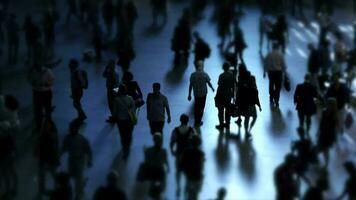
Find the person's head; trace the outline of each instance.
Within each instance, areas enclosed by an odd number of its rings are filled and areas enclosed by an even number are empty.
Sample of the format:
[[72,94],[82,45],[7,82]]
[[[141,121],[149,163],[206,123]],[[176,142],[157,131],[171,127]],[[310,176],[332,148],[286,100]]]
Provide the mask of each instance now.
[[123,75],[123,81],[126,82],[131,82],[132,81],[134,77],[132,73],[128,71],[126,71]]
[[116,171],[112,170],[107,176],[107,185],[112,186],[114,186],[114,188],[117,184],[118,179],[118,175]]
[[10,95],[5,95],[4,98],[4,103],[6,108],[11,111],[17,111],[19,107],[19,104],[17,100],[14,96]]
[[180,121],[182,125],[187,125],[189,121],[189,116],[185,114],[182,114],[180,117]]
[[295,156],[292,154],[290,153],[286,155],[284,159],[284,163],[289,166],[293,166],[295,163]]
[[162,146],[162,134],[158,132],[156,132],[155,134],[154,132],[153,138],[154,146],[157,148],[161,148]]
[[356,171],[355,164],[351,161],[347,161],[344,163],[344,167],[345,169],[348,173],[349,174],[354,176],[356,175]]
[[70,70],[74,71],[74,70],[78,68],[79,64],[78,60],[73,58],[71,60],[70,58],[69,65]]
[[311,80],[311,76],[308,72],[306,75],[305,73],[304,80],[306,82],[310,82]]
[[196,70],[199,71],[203,71],[204,69],[204,64],[202,60],[198,60],[196,63]]
[[156,83],[158,82],[154,83],[153,84],[152,89],[153,87],[153,92],[156,94],[160,93],[160,89],[161,87],[160,83]]
[[222,187],[218,190],[217,199],[218,200],[224,200],[226,196],[227,191],[226,190],[224,187]]
[[110,59],[107,65],[107,67],[110,71],[114,71],[115,69],[115,61],[111,59],[111,61]]
[[230,68],[230,64],[227,62],[225,62],[222,67],[224,71],[228,71]]

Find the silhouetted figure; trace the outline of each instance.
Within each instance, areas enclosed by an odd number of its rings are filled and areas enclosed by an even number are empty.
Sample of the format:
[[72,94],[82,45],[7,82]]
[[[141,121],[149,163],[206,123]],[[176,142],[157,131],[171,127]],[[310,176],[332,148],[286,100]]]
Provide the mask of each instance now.
[[117,123],[120,135],[121,140],[123,157],[125,160],[128,158],[132,141],[132,133],[136,122],[132,119],[133,115],[135,115],[135,103],[132,97],[128,95],[127,90],[124,85],[120,85],[119,88],[117,95],[114,100],[113,105],[113,116]]
[[194,121],[195,126],[201,126],[203,123],[202,119],[203,117],[206,100],[207,95],[208,91],[207,86],[209,86],[214,93],[214,89],[210,81],[210,79],[209,75],[205,72],[204,71],[203,61],[198,61],[196,65],[196,72],[193,72],[190,77],[190,83],[189,88],[188,99],[190,102],[191,98],[191,93],[193,89],[194,93],[194,107],[195,123]]
[[79,125],[74,123],[70,124],[70,131],[68,135],[64,139],[62,146],[61,155],[68,153],[68,170],[70,177],[74,179],[75,184],[75,199],[78,200],[82,199],[84,196],[84,191],[86,183],[88,178],[85,178],[84,172],[87,167],[90,168],[92,165],[92,152],[89,141],[85,137],[79,133]]
[[274,43],[273,46],[273,50],[266,56],[264,65],[265,69],[265,72],[264,77],[267,71],[268,75],[269,81],[269,97],[271,105],[276,105],[274,106],[279,107],[279,101],[281,88],[282,84],[282,80],[286,72],[286,66],[283,54],[280,52],[278,44]]
[[321,41],[318,49],[319,65],[322,72],[329,72],[332,66],[332,61],[330,55],[330,48],[329,50],[330,42],[327,40]]
[[99,187],[96,191],[93,199],[96,200],[127,200],[126,194],[118,187],[118,175],[115,171],[111,171],[107,176],[106,181],[106,185],[104,186]]
[[190,12],[188,10],[184,10],[183,16],[179,19],[178,24],[175,28],[171,42],[171,48],[174,53],[175,53],[174,58],[174,66],[177,67],[181,65],[182,64],[181,62],[183,58],[183,63],[185,66],[188,62],[189,58],[189,49],[190,51],[192,41],[191,32]]
[[181,159],[182,168],[186,178],[185,196],[183,197],[186,199],[195,200],[199,199],[199,194],[201,190],[202,185],[204,176],[203,173],[204,170],[205,156],[204,152],[200,149],[201,144],[201,140],[200,136],[196,135],[194,135],[191,140],[192,140],[192,144],[191,147],[184,150]]
[[117,55],[119,59],[117,64],[122,67],[122,71],[128,71],[130,67],[132,60],[134,60],[135,56],[135,52],[133,44],[133,37],[131,36],[124,30],[124,33],[118,38]]
[[[308,134],[310,129],[311,123],[311,116],[315,114],[317,110],[317,107],[315,101],[317,97],[318,99],[318,94],[316,89],[314,85],[313,86],[311,82],[311,78],[310,74],[306,74],[305,77],[304,83],[298,84],[295,91],[294,96],[294,102],[296,106],[296,110],[298,111],[299,123],[299,128],[306,130]],[[305,124],[306,122],[306,126],[305,128]]]
[[234,94],[235,78],[232,72],[229,70],[230,66],[228,63],[224,63],[223,66],[224,73],[220,74],[218,82],[218,86],[215,98],[215,106],[218,108],[219,125],[216,126],[217,129],[221,129],[225,128],[228,129],[230,128],[230,126],[231,112],[230,114],[231,106],[231,102]]
[[270,30],[272,25],[270,21],[268,20],[267,16],[268,15],[264,12],[263,11],[259,19],[259,24],[258,28],[259,32],[259,51],[262,52],[264,41],[266,41],[266,45],[267,49],[270,48],[269,43],[268,32],[269,34],[271,30]]
[[17,191],[18,181],[17,174],[15,168],[15,155],[16,151],[15,138],[16,131],[19,125],[19,120],[17,114],[18,109],[19,105],[17,100],[12,96],[6,95],[4,96],[0,96],[0,188],[4,194],[4,198],[8,197],[10,199],[15,198]]
[[220,6],[219,4],[217,19],[217,26],[218,36],[220,37],[221,41],[219,44],[219,48],[223,50],[224,48],[225,50],[225,44],[226,40],[231,34],[231,32],[230,27],[233,21],[234,17],[234,7],[232,1],[223,1]]
[[135,24],[136,22],[138,17],[137,8],[134,1],[132,0],[128,0],[124,6],[125,11],[127,16],[127,25],[129,25],[125,28],[127,28],[126,32],[127,31],[132,39],[134,38],[134,30]]
[[182,171],[182,167],[181,158],[183,153],[185,149],[190,147],[191,145],[191,139],[194,134],[195,136],[195,130],[191,127],[188,125],[189,119],[188,115],[183,114],[180,116],[180,120],[181,124],[173,130],[171,137],[170,144],[170,149],[172,153],[175,158],[176,170],[176,181],[177,187],[176,194],[178,198],[180,195],[180,182]]
[[15,14],[10,14],[9,18],[6,23],[6,27],[8,44],[8,63],[11,64],[17,64],[19,45],[19,40],[20,26],[17,21],[16,16]]
[[112,28],[114,20],[115,14],[115,9],[113,0],[105,0],[102,6],[102,14],[103,18],[106,28],[107,36],[110,38],[112,34]]
[[55,56],[55,52],[54,47],[56,39],[55,30],[55,25],[58,19],[58,16],[54,11],[48,10],[43,14],[43,25],[45,50],[45,54],[44,56],[45,60],[50,60]]
[[166,24],[167,20],[167,0],[150,0],[150,2],[152,9],[152,26],[158,26],[158,22],[160,15],[163,19],[162,24],[163,27]]
[[346,44],[343,38],[343,33],[340,31],[336,31],[334,34],[334,35],[336,39],[334,46],[334,61],[335,61],[333,65],[332,72],[334,74],[341,74],[343,71],[343,66],[347,59],[348,54],[348,50],[347,49]]
[[43,124],[35,151],[35,154],[38,159],[39,169],[39,196],[43,195],[46,191],[46,184],[47,180],[46,175],[49,172],[52,177],[55,181],[56,174],[56,170],[60,163],[59,156],[60,153],[59,148],[59,143],[58,134],[56,126],[53,121],[49,120],[45,120]]
[[39,41],[41,37],[41,34],[40,29],[33,21],[31,16],[30,15],[26,15],[25,20],[23,27],[25,34],[25,38],[27,46],[27,54],[26,63],[30,65],[34,64],[39,59],[35,57],[35,56],[38,46]]
[[304,15],[304,3],[303,1],[305,0],[292,0],[291,3],[291,14],[295,17],[303,17]]
[[157,132],[162,133],[163,133],[163,129],[165,121],[165,111],[167,114],[167,122],[170,123],[171,121],[171,117],[169,103],[167,97],[162,94],[161,95],[160,89],[161,87],[159,83],[154,83],[153,86],[153,92],[148,94],[146,102],[147,102],[147,119],[149,122],[150,130],[152,135]]
[[77,120],[82,121],[84,121],[87,117],[82,107],[81,100],[85,89],[88,89],[88,81],[87,74],[84,70],[79,68],[79,62],[75,59],[71,59],[69,63],[69,66],[71,74],[71,90],[72,94],[71,96],[73,100],[73,105],[77,112],[78,113]]
[[318,138],[317,143],[318,148],[319,152],[323,153],[324,155],[325,160],[325,164],[327,167],[329,160],[329,151],[330,149],[336,141],[337,139],[337,134],[339,126],[339,117],[337,107],[337,103],[335,98],[328,98],[326,104],[325,110],[322,113],[317,138]]
[[351,91],[345,83],[341,83],[341,82],[338,75],[334,75],[332,82],[329,88],[327,89],[326,93],[325,98],[329,98],[331,97],[336,99],[337,105],[337,109],[340,111],[344,109],[346,105],[350,102],[350,99]]
[[51,119],[52,107],[52,95],[53,97],[52,88],[54,80],[54,76],[52,72],[49,68],[46,68],[39,64],[35,64],[32,68],[28,76],[28,79],[32,87],[33,94],[33,98],[34,114],[36,126],[39,129],[41,126],[44,118],[47,119]]
[[338,200],[344,199],[345,196],[347,196],[349,200],[353,200],[356,199],[356,192],[354,189],[356,182],[356,171],[354,162],[348,161],[344,163],[344,167],[347,172],[349,176],[349,177],[345,183],[344,189]]
[[103,40],[103,34],[99,24],[97,23],[95,23],[93,29],[93,34],[92,41],[95,53],[95,57],[96,61],[101,61],[102,59]]
[[309,45],[308,43],[309,54],[307,62],[307,70],[310,74],[310,81],[312,85],[316,88],[318,92],[320,92],[320,88],[318,80],[318,78],[320,71],[320,66],[319,61],[320,63],[319,55],[318,51],[312,43],[310,43]]
[[114,89],[118,87],[119,87],[119,81],[120,83],[119,75],[115,68],[116,68],[114,60],[110,60],[107,65],[104,72],[103,71],[103,76],[106,80],[106,84],[107,94],[108,105],[110,112],[111,116],[107,119],[107,122],[112,123],[114,123],[115,122],[112,117],[113,113],[113,109],[114,93]]
[[135,108],[138,109],[144,105],[143,94],[138,83],[139,82],[134,81],[134,77],[132,73],[127,71],[125,72],[124,73],[122,79],[122,83],[125,87],[127,91],[127,94],[132,97],[135,103]]
[[76,0],[67,0],[68,7],[68,11],[66,15],[66,19],[65,21],[66,25],[68,25],[70,21],[70,18],[73,16],[77,17],[79,19],[80,17],[78,11],[78,1]]
[[287,18],[283,15],[279,15],[275,24],[273,24],[272,29],[269,35],[270,39],[278,44],[279,48],[280,46],[284,55],[286,48],[288,37],[288,25],[286,19]]
[[213,200],[225,200],[226,194],[227,192],[225,188],[220,188],[217,193],[217,197]]
[[53,190],[48,192],[48,195],[50,200],[71,200],[73,199],[72,188],[70,182],[70,176],[68,173],[64,172],[61,172],[56,175],[55,186]]
[[194,56],[195,54],[194,61],[195,65],[198,61],[203,61],[204,63],[204,60],[210,57],[211,50],[208,44],[203,40],[198,32],[194,32],[193,34],[195,38],[194,51]]
[[166,179],[166,173],[169,172],[169,166],[168,162],[166,149],[162,148],[162,137],[161,133],[155,133],[153,136],[154,146],[150,147],[144,149],[144,161],[141,165],[139,170],[138,181],[149,181],[150,186],[149,191],[149,196],[153,199],[161,199],[161,195],[165,189]]
[[295,158],[292,154],[287,154],[284,161],[280,166],[278,166],[274,172],[274,181],[276,188],[276,199],[279,200],[291,200],[295,199],[298,195],[299,186],[298,186],[296,178],[295,169]]
[[233,41],[229,44],[228,49],[231,47],[233,47],[234,58],[235,62],[231,64],[234,66],[237,66],[238,63],[244,63],[243,54],[244,51],[247,47],[247,45],[245,41],[242,29],[241,29],[238,21],[236,21],[234,26]]

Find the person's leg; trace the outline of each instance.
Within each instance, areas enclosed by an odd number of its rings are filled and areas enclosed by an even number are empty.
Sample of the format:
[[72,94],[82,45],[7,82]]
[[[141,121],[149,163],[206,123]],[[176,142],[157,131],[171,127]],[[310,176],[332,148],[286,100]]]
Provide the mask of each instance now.
[[163,137],[164,122],[165,123],[164,121],[160,121],[158,122],[157,123],[157,132],[161,133]]
[[257,115],[253,116],[252,117],[252,121],[250,125],[249,131],[250,133],[255,124],[257,119]]
[[113,90],[112,88],[108,88],[107,91],[108,106],[109,108],[110,114],[110,118],[112,118],[113,112],[114,97]]
[[81,103],[81,99],[83,94],[83,90],[81,89],[76,89],[72,91],[73,105],[74,107],[77,111],[78,115],[78,119],[85,119],[86,117],[86,115],[82,107]]
[[43,93],[43,106],[45,111],[45,115],[47,119],[52,119],[52,95],[53,95],[51,90],[44,92]]
[[307,132],[308,134],[311,126],[311,115],[305,115],[306,121],[306,126]]
[[40,162],[39,167],[38,182],[39,186],[38,187],[38,192],[41,196],[45,190],[45,169],[44,164]]
[[299,128],[303,128],[304,130],[304,116],[303,112],[298,110],[299,125]]
[[40,128],[42,124],[43,117],[43,113],[41,105],[41,96],[40,92],[36,91],[33,91],[33,100],[34,112],[34,116],[37,128]]
[[269,82],[269,97],[271,105],[273,102],[274,104],[274,88],[275,80],[273,72],[268,72]]
[[202,122],[202,120],[203,116],[206,103],[206,96],[204,96],[202,97],[197,98],[199,99],[198,115],[199,116],[195,119],[198,121],[194,121],[200,125]]
[[225,112],[225,128],[229,129],[230,127],[231,114],[231,110],[230,110],[229,106],[225,106],[225,110],[224,108]]
[[277,72],[276,75],[275,90],[275,102],[277,107],[279,107],[280,91],[281,91],[282,81],[282,72]]
[[248,134],[249,132],[249,125],[250,117],[249,116],[245,116],[244,123],[245,133]]
[[149,124],[150,130],[151,135],[154,135],[155,131],[155,123],[153,121],[149,120]]
[[218,108],[218,115],[219,121],[219,125],[222,126],[224,125],[224,107],[220,106]]

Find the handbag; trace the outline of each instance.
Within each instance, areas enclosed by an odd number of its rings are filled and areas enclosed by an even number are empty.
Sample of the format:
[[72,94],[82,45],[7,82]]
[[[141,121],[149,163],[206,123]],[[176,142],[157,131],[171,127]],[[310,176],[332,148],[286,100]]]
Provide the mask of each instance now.
[[289,92],[291,89],[290,82],[289,78],[287,74],[285,74],[284,77],[284,84],[283,82],[285,90]]

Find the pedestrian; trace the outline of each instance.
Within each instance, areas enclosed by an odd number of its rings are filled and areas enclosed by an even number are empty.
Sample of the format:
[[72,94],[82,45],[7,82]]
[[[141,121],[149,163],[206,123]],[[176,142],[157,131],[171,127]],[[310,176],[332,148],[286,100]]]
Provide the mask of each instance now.
[[181,161],[182,155],[185,149],[190,147],[191,140],[194,134],[195,135],[196,134],[194,129],[188,125],[189,119],[189,118],[186,114],[182,114],[180,117],[180,126],[176,127],[173,131],[171,136],[170,145],[170,149],[172,154],[175,158],[176,170],[176,181],[177,187],[176,194],[178,198],[180,195],[180,182],[182,171],[182,165]]
[[6,23],[7,36],[8,44],[8,63],[11,64],[17,64],[19,45],[19,39],[20,27],[17,21],[16,15],[14,14],[10,14],[8,21]]
[[185,197],[183,198],[193,200],[198,200],[199,198],[199,194],[201,190],[204,176],[203,171],[204,171],[205,155],[203,151],[201,149],[201,140],[200,136],[196,135],[195,134],[192,138],[192,144],[190,148],[185,149],[183,153],[182,154],[181,163],[182,161],[182,168],[186,178]]
[[318,51],[312,43],[310,43],[309,45],[308,43],[309,54],[307,64],[307,70],[310,75],[311,80],[310,81],[313,86],[316,87],[317,91],[320,92],[320,89],[318,81],[318,77],[320,73],[320,71],[319,56]]
[[348,161],[344,163],[344,167],[347,172],[349,176],[349,177],[345,183],[344,189],[342,193],[337,199],[339,200],[344,199],[345,195],[349,197],[347,198],[351,200],[356,198],[356,193],[354,189],[353,189],[356,183],[356,170],[355,165],[352,161]]
[[277,17],[277,20],[275,24],[273,24],[272,29],[270,35],[270,39],[271,37],[272,41],[276,42],[281,49],[282,49],[282,53],[285,54],[286,50],[286,47],[289,35],[288,30],[288,26],[285,15],[282,14]]
[[88,81],[87,74],[84,70],[79,68],[79,62],[75,59],[71,59],[69,63],[69,66],[71,74],[71,90],[72,94],[71,96],[73,100],[73,105],[76,110],[77,110],[78,116],[76,119],[79,121],[84,121],[87,117],[82,107],[81,100],[83,96],[84,89],[88,89]]
[[276,105],[274,106],[279,107],[280,92],[281,90],[282,82],[284,75],[285,77],[286,70],[286,66],[283,54],[281,53],[279,49],[279,45],[276,43],[273,44],[273,50],[266,56],[265,61],[265,69],[264,78],[266,74],[266,72],[268,73],[269,83],[269,96],[271,105]]
[[240,26],[238,21],[236,21],[234,27],[234,32],[233,41],[229,44],[228,49],[231,47],[233,47],[234,51],[234,58],[235,62],[232,64],[236,67],[238,63],[244,63],[243,54],[244,51],[247,47],[247,45],[244,38],[243,32]]
[[55,26],[56,22],[58,19],[58,17],[54,11],[48,10],[43,14],[43,22],[44,38],[45,50],[45,54],[44,56],[45,60],[50,60],[55,56],[55,52],[54,47],[56,39],[55,30]]
[[95,53],[95,59],[96,61],[100,61],[102,60],[102,56],[103,40],[102,31],[100,25],[98,23],[94,23],[93,30],[93,32],[92,41]]
[[131,96],[135,103],[135,108],[138,109],[144,105],[143,94],[139,85],[138,82],[134,81],[134,77],[132,73],[128,71],[125,71],[122,78],[122,83],[125,87],[129,96]]
[[134,127],[136,124],[136,119],[132,119],[136,116],[135,109],[135,103],[132,97],[128,95],[127,91],[124,85],[120,85],[116,96],[113,103],[113,116],[117,123],[120,135],[122,147],[123,159],[125,160],[128,158],[132,141],[132,135]]
[[56,174],[56,170],[60,163],[59,156],[60,151],[59,150],[59,141],[58,134],[56,126],[52,120],[46,120],[43,124],[35,151],[35,154],[38,159],[39,169],[39,188],[38,186],[39,191],[39,195],[42,196],[46,191],[46,183],[47,177],[46,179],[47,171],[52,177],[55,181]]
[[69,134],[65,137],[63,142],[61,151],[61,155],[68,153],[68,168],[69,176],[74,179],[75,184],[75,199],[78,200],[82,199],[84,196],[84,191],[86,183],[88,179],[84,174],[86,167],[90,168],[92,165],[92,152],[89,141],[84,136],[79,133],[79,125],[73,122],[70,126],[70,130]]
[[195,57],[194,56],[194,61],[195,65],[198,61],[203,61],[204,63],[204,60],[210,57],[211,51],[210,47],[209,47],[208,43],[203,40],[198,32],[194,32],[193,34],[195,39],[194,49],[194,53]]
[[317,143],[318,149],[320,153],[323,153],[325,162],[325,166],[327,166],[329,162],[329,151],[335,143],[337,139],[337,134],[339,127],[339,117],[337,107],[337,102],[335,98],[328,98],[327,100],[325,109],[323,110],[320,122],[317,138]]
[[235,87],[235,82],[236,82],[235,78],[233,74],[230,70],[230,65],[229,63],[224,63],[223,66],[224,73],[220,74],[218,82],[218,86],[215,98],[215,106],[217,107],[218,111],[219,124],[215,127],[220,130],[224,128],[228,129],[230,128],[231,110],[231,105]]
[[213,92],[215,91],[211,83],[209,75],[205,72],[204,71],[203,61],[199,60],[196,64],[196,72],[193,72],[190,77],[190,83],[189,87],[188,100],[191,101],[191,97],[192,89],[194,92],[194,97],[195,101],[194,104],[195,126],[200,126],[204,123],[203,122],[202,120],[205,106],[207,94],[208,93],[207,86],[209,86]]
[[337,109],[340,111],[344,110],[345,106],[350,102],[351,91],[349,87],[344,83],[341,83],[340,79],[338,75],[334,75],[330,86],[327,90],[325,96],[326,99],[331,97],[336,99],[337,105]]
[[115,123],[115,121],[112,116],[113,114],[113,109],[114,93],[114,89],[119,87],[120,79],[119,80],[119,75],[115,68],[116,68],[114,60],[110,60],[107,65],[104,72],[103,71],[103,76],[106,80],[107,97],[109,110],[111,115],[106,121],[110,123]]
[[285,157],[284,162],[280,165],[278,166],[274,172],[274,181],[276,188],[276,199],[279,200],[291,200],[295,199],[298,195],[299,186],[295,177],[296,174],[295,169],[295,157],[291,154],[287,154]]
[[[43,66],[38,64],[34,64],[29,74],[28,78],[30,83],[32,87],[33,95],[33,102],[36,127],[38,130],[42,125],[44,119],[52,119],[52,98],[53,96],[52,89],[54,81],[54,76],[51,69],[43,67]],[[45,115],[42,115],[44,111]]]
[[315,101],[318,97],[318,94],[316,89],[314,85],[312,85],[311,80],[311,76],[310,74],[306,74],[304,79],[304,83],[298,84],[295,91],[294,96],[294,102],[296,106],[296,110],[298,111],[299,125],[298,129],[299,128],[306,131],[308,134],[311,126],[311,116],[315,114],[317,110],[317,107]]
[[118,179],[119,179],[118,175],[115,171],[111,171],[107,176],[106,181],[107,182],[105,186],[102,186],[97,189],[94,195],[94,200],[127,200],[126,194],[125,194],[123,190],[121,190],[118,186]]
[[102,16],[106,27],[107,35],[110,38],[112,34],[112,28],[115,15],[115,9],[114,5],[113,0],[105,0],[102,6]]
[[171,123],[171,117],[169,103],[167,97],[165,96],[160,92],[161,86],[159,83],[153,83],[153,92],[148,94],[146,102],[147,104],[147,119],[148,119],[151,132],[152,136],[155,132],[163,133],[163,130],[165,122],[165,111],[167,114],[167,123]]
[[128,21],[127,22],[128,26],[127,27],[128,29],[126,30],[129,34],[131,38],[134,38],[134,30],[135,24],[138,18],[138,14],[136,5],[133,0],[128,0],[125,5],[126,15]]

